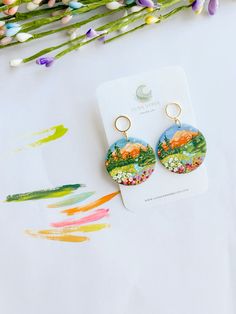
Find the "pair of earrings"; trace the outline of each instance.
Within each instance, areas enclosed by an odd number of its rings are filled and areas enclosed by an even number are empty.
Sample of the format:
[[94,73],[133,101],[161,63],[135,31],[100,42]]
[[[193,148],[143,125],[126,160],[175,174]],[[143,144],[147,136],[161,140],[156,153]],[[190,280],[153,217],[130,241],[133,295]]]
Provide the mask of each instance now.
[[[136,185],[144,182],[150,177],[154,170],[156,162],[156,155],[157,155],[162,165],[168,170],[174,173],[179,174],[189,173],[199,167],[202,163],[206,154],[206,141],[202,133],[196,128],[190,125],[181,123],[179,119],[182,111],[181,106],[177,103],[168,103],[165,108],[165,113],[170,119],[174,120],[174,124],[163,132],[157,144],[156,150],[156,154],[151,146],[144,141],[133,137],[128,137],[127,132],[131,126],[131,120],[126,116],[122,115],[116,118],[115,123],[115,128],[125,136],[123,138],[117,141],[110,147],[107,153],[105,164],[107,170],[109,174],[117,183],[125,185]],[[122,129],[118,126],[119,119],[125,119],[127,123],[126,127]],[[170,106],[175,106],[177,110],[176,114],[174,115],[170,113]]]

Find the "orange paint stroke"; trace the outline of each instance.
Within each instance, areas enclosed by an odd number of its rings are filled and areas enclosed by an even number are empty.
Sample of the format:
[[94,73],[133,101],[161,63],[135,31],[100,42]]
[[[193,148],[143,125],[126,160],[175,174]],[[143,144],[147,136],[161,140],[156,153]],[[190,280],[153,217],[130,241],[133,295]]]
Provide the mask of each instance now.
[[104,196],[86,205],[82,206],[80,206],[68,209],[62,211],[62,213],[64,213],[68,215],[73,215],[76,213],[81,212],[85,212],[95,208],[107,202],[120,193],[120,191],[117,191],[110,194]]
[[65,234],[77,232],[93,232],[97,231],[110,227],[110,224],[105,223],[101,223],[99,224],[93,224],[85,225],[81,226],[67,227],[60,229],[52,229],[42,230],[38,231],[38,234],[46,235],[50,235]]
[[47,235],[36,233],[31,232],[33,231],[27,230],[26,229],[26,233],[31,236],[33,237],[50,240],[66,242],[84,242],[89,240],[89,238],[84,236],[78,236],[69,234],[55,235]]
[[109,209],[99,209],[94,212],[94,213],[82,218],[78,219],[68,219],[63,221],[52,223],[51,224],[52,227],[56,227],[57,228],[71,226],[76,226],[99,220],[109,215]]

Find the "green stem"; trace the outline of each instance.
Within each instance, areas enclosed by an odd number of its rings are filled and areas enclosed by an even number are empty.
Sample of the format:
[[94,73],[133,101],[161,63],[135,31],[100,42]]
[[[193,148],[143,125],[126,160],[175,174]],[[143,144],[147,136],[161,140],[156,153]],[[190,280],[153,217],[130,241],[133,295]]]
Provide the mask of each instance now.
[[[49,35],[54,34],[58,32],[80,27],[89,23],[95,20],[106,17],[120,11],[125,9],[125,7],[122,7],[115,10],[105,12],[105,13],[98,14],[91,17],[90,18],[83,21],[79,22],[55,29],[39,33],[34,34],[33,37],[26,41],[27,42],[44,37]],[[0,49],[6,48],[8,47],[18,45],[23,43],[17,41],[4,46],[0,46]],[[70,41],[68,41],[65,43],[70,43]]]
[[126,32],[122,33],[121,33],[118,35],[110,38],[104,41],[104,45],[106,43],[108,43],[112,41],[128,34],[135,31],[140,29],[148,25],[145,23],[143,24],[142,24]]
[[30,22],[26,23],[22,25],[22,30],[24,30],[24,32],[28,32],[32,30],[36,29],[48,24],[52,23],[61,19],[66,16],[71,15],[73,15],[85,13],[103,6],[108,3],[112,1],[113,0],[101,0],[98,2],[89,4],[85,6],[75,10],[69,11],[69,10],[59,15],[40,19]]
[[[150,14],[149,12],[142,15],[135,16],[122,23],[120,21],[128,18],[128,16],[124,17],[117,21],[110,23],[96,29],[96,31],[99,31],[106,30],[106,34],[108,34],[112,32],[116,31],[123,27],[135,22],[141,18],[144,18]],[[85,44],[90,43],[91,39],[90,41],[82,42],[81,44],[81,42],[62,51],[55,56],[55,59],[59,59],[60,58],[66,54],[85,45]],[[103,35],[98,36],[94,38],[92,39],[95,40],[99,38],[104,36],[105,34]],[[137,13],[141,13],[139,12],[135,12],[136,14],[137,15]],[[155,9],[153,12],[157,10],[159,9]],[[144,10],[146,11],[147,9],[145,8]],[[108,30],[108,25],[110,26]],[[112,26],[109,25],[113,24],[112,25]]]
[[68,42],[63,42],[63,43],[56,46],[51,46],[53,47],[46,48],[31,56],[22,60],[24,61],[22,62],[27,63],[37,58],[50,52],[60,48],[68,44]]
[[2,16],[4,17],[0,17],[0,21],[7,21],[11,19],[13,17],[11,16]]
[[[86,35],[82,35],[82,36],[75,38],[77,39],[67,41],[62,43],[62,44],[44,49],[37,53],[27,58],[23,59],[23,62],[26,63],[31,61],[45,54],[58,49],[64,46],[75,43],[83,39],[86,39]],[[103,26],[96,29],[97,31],[101,31],[112,26],[117,25],[117,21],[113,21],[108,23]],[[102,16],[103,18],[105,14],[108,15],[116,12],[119,10],[121,10],[121,8],[118,9],[113,11],[109,11],[105,13],[100,14],[99,16],[104,15]],[[77,46],[79,46],[84,45],[91,41],[87,41],[77,44]],[[140,15],[140,12],[135,12],[129,15],[129,16]],[[119,22],[127,19],[128,16],[125,17],[123,17],[118,20]],[[67,49],[69,49],[73,50],[76,49],[78,49],[74,47],[76,46],[72,46]],[[98,37],[95,37],[94,40],[99,38],[99,36]],[[143,8],[142,11],[147,9]],[[101,38],[103,35],[100,36]],[[9,43],[8,47],[10,45]]]
[[122,7],[115,10],[109,11],[104,12],[106,13],[101,13],[93,16],[85,20],[78,22],[62,27],[48,31],[43,32],[34,34],[34,37],[32,38],[36,39],[50,35],[62,31],[69,30],[75,28],[77,29],[84,25],[85,25],[95,20],[97,20],[106,17],[115,13],[119,11],[124,10],[124,7]]
[[32,1],[33,0],[16,0],[15,2],[9,5],[4,5],[0,7],[0,12],[6,11],[7,10],[16,6],[18,6],[24,3],[28,3]]
[[[106,31],[106,35],[119,30],[125,26],[132,24],[153,14],[160,9],[164,11],[174,5],[182,2],[182,0],[172,0],[163,2],[162,1],[161,8],[156,8],[151,12],[146,8],[141,9],[139,12],[135,12],[114,21],[109,22],[102,26],[97,28],[96,31]],[[112,1],[113,0],[102,0],[100,1],[86,0],[80,2],[86,3],[86,6],[76,10],[71,11],[67,11],[60,15],[41,19],[23,24],[24,32],[41,27],[43,25],[49,24],[60,19],[65,16],[83,13],[96,9]],[[55,55],[55,59],[59,59],[68,53],[92,42],[105,35],[104,33],[103,35],[97,36],[89,40],[82,40],[87,38],[85,34],[76,38],[76,39],[67,41],[55,46],[48,47],[27,58],[23,59],[24,64],[48,53],[66,46],[70,46]],[[34,37],[26,42],[36,39],[56,33],[62,31],[74,28],[79,28],[79,27],[97,19],[104,17],[126,8],[125,6],[115,10],[95,15],[85,20],[62,27],[39,33],[34,34]],[[178,7],[163,15],[159,15],[159,20],[155,23],[158,23],[166,19],[184,9],[190,7],[194,0],[191,0],[190,4]],[[105,41],[105,43],[111,42],[113,40],[119,38],[137,30],[143,28],[148,24],[143,23],[126,32],[110,38]],[[1,47],[0,49],[14,45],[20,44],[18,41]],[[48,10],[48,9],[37,10],[39,11]],[[28,14],[28,12],[24,13],[18,13],[21,14]]]
[[[182,6],[175,9],[174,9],[168,13],[164,15],[160,15],[159,18],[159,20],[154,24],[157,24],[171,16],[181,11],[190,7],[192,5],[190,4],[188,5]],[[104,41],[104,43],[108,43],[112,41],[128,34],[135,31],[145,27],[146,26],[150,26],[145,23],[144,23],[126,32],[122,33],[118,35],[108,39]]]
[[64,5],[59,5],[51,8],[46,8],[40,9],[33,11],[26,12],[20,13],[22,12],[17,12],[15,15],[14,22],[16,22],[31,19],[29,18],[34,18],[34,17],[47,14],[51,14],[53,12],[65,9],[68,7]]
[[[144,19],[151,14],[148,11],[147,13],[137,16],[130,18],[127,16],[115,22],[107,31],[107,24],[97,29],[98,30],[106,30],[108,34],[118,30],[141,19]],[[62,51],[55,56],[55,59],[58,59],[70,52],[81,47],[82,46],[86,44],[84,43],[79,43]],[[162,16],[160,16],[160,19],[155,23],[159,23],[162,19],[163,20],[192,5],[190,4],[186,6],[182,6],[174,9],[168,13]],[[140,29],[147,25],[148,24],[142,24],[125,33],[126,34],[133,31]],[[174,0],[170,2],[169,1],[169,6],[171,6],[176,3],[182,2],[178,0]],[[160,9],[153,9],[152,14],[159,10]],[[165,8],[169,7],[166,5],[161,6]],[[123,35],[121,34],[117,36],[115,37],[120,37]],[[122,23],[121,20],[126,20],[126,21]],[[97,39],[98,37],[94,38]],[[89,41],[90,42],[85,42],[87,43],[91,42]]]
[[[125,23],[129,21],[133,21],[138,19],[142,17],[143,15],[142,13],[147,11],[149,9],[145,8],[142,8],[140,11],[136,12],[134,12],[128,15],[111,22],[108,23],[102,26],[97,28],[96,31],[100,31],[109,30],[117,25],[119,25],[124,22]],[[157,10],[156,8],[155,10]]]

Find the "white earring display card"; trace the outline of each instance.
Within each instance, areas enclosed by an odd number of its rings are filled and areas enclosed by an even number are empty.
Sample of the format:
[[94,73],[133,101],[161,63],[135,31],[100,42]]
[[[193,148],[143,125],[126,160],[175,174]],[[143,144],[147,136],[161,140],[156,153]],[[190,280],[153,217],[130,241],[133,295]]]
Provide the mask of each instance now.
[[[199,194],[207,190],[208,181],[205,163],[192,172],[182,174],[169,171],[162,165],[157,155],[157,144],[162,133],[168,128],[173,125],[174,121],[168,118],[165,112],[165,104],[172,102],[177,102],[181,105],[182,111],[180,118],[181,123],[186,123],[198,128],[190,98],[188,85],[186,75],[182,68],[177,67],[169,67],[158,70],[116,80],[104,83],[97,90],[97,95],[99,107],[107,139],[108,145],[107,149],[115,142],[124,136],[114,128],[114,120],[121,115],[125,115],[129,117],[131,121],[131,127],[128,131],[128,136],[137,138],[143,140],[151,145],[156,152],[157,160],[154,172],[146,181],[141,184],[129,186],[125,185],[119,185],[123,201],[126,208],[133,210],[141,210],[146,208],[153,207],[165,202],[174,201]],[[104,164],[104,175],[108,174]],[[104,163],[105,161],[106,151],[104,151]]]

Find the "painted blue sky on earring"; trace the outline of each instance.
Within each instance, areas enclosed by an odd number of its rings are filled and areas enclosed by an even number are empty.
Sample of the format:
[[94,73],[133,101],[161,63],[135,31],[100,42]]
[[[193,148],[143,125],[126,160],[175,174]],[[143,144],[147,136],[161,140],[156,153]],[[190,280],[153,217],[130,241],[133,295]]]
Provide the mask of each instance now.
[[[152,147],[147,143],[143,140],[127,136],[127,131],[131,128],[131,123],[130,119],[126,116],[119,116],[115,121],[115,127],[119,132],[123,133],[124,137],[120,139],[110,146],[106,156],[105,166],[111,178],[119,184],[128,185],[136,185],[142,183],[148,179],[154,170],[155,165],[156,161],[155,153]],[[128,123],[128,126],[122,129],[118,127],[118,121],[121,119],[126,119]]]

